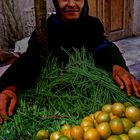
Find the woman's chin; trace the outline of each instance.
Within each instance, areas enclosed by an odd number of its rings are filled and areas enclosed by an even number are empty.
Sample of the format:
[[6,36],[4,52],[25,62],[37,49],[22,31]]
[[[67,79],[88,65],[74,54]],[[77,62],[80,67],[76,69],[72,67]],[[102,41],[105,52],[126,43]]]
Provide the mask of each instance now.
[[63,18],[67,21],[72,21],[77,20],[80,16],[77,14],[69,14]]

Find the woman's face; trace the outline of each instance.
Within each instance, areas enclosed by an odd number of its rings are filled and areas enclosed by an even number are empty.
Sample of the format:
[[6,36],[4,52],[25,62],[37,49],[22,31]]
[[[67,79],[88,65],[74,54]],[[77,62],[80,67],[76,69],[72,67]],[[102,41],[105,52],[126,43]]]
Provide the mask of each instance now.
[[84,7],[84,0],[58,0],[59,8],[60,6],[60,11],[62,18],[66,21],[71,21],[75,20],[79,18],[83,7]]

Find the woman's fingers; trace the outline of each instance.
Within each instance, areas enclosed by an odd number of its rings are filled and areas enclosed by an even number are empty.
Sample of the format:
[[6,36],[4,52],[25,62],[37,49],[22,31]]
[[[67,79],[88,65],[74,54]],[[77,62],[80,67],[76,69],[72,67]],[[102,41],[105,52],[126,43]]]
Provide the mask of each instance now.
[[140,85],[137,79],[136,81],[134,78],[131,78],[131,82],[133,87],[133,89],[137,97],[140,97]]
[[11,116],[13,115],[17,102],[17,97],[14,93],[13,96],[12,95],[11,101],[9,105],[8,111],[8,115]]
[[13,115],[13,113],[17,103],[17,97],[15,93],[13,91],[9,90],[5,89],[7,90],[3,90],[0,94],[0,124],[2,124],[5,119],[6,121],[6,116],[8,115],[9,116]]
[[119,77],[119,76],[115,74],[114,76],[113,74],[113,77],[116,83],[119,85],[120,89],[124,89],[124,85],[122,81]]
[[114,65],[113,68],[113,77],[116,82],[120,87],[121,89],[125,89],[124,88],[125,85],[128,96],[131,96],[133,90],[138,98],[139,96],[140,98],[140,85],[138,81],[139,80],[136,80],[134,76],[130,73],[120,66],[116,65]]

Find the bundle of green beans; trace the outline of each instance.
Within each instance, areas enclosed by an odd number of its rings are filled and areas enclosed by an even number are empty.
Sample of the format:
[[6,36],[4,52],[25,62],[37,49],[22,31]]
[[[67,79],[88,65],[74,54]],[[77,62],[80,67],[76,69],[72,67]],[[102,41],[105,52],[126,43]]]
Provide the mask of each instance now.
[[85,49],[75,50],[75,54],[70,54],[69,52],[64,50],[69,56],[69,61],[66,67],[57,64],[57,59],[53,59],[50,61],[46,61],[46,65],[42,69],[41,75],[39,75],[38,79],[35,85],[31,89],[26,91],[23,95],[29,99],[33,99],[34,103],[40,106],[46,106],[48,114],[45,115],[60,114],[82,116],[96,111],[96,110],[100,109],[102,105],[109,103],[118,102],[129,102],[136,106],[140,105],[140,100],[134,96],[128,97],[126,91],[122,91],[115,83],[112,78],[111,74],[102,69],[96,67],[93,60],[91,55],[87,53]]

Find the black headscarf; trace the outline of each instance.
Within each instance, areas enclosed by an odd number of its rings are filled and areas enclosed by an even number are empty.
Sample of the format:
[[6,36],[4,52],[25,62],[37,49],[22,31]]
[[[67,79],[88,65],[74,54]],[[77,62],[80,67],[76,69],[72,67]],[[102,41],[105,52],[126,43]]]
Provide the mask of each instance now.
[[[88,17],[88,11],[89,9],[87,0],[84,0],[84,6],[81,13],[80,19],[84,19],[87,15]],[[53,0],[53,4],[54,4],[56,11],[56,13],[59,17],[60,15],[60,10],[58,2],[58,0]]]

